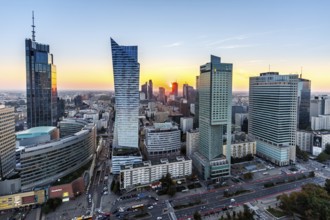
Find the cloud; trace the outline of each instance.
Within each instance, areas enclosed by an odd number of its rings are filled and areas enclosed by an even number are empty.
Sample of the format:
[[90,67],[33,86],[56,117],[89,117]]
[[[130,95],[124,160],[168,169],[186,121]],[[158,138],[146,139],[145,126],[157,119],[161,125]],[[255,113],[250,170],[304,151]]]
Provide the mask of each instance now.
[[182,42],[177,42],[170,44],[162,46],[168,48],[181,46],[182,44]]
[[253,44],[244,44],[246,45],[242,44],[238,44],[234,45],[227,45],[216,47],[218,49],[234,49],[243,48],[254,47],[257,45]]
[[249,36],[245,34],[246,35],[240,35],[227,38],[219,40],[206,44],[206,46],[210,46],[223,43],[228,41],[239,40],[243,40],[248,38]]

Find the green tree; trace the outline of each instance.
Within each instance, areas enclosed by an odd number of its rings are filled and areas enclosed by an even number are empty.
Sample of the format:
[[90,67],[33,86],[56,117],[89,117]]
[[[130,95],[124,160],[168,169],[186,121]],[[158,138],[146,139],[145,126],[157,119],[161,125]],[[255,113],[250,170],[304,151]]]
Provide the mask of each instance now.
[[322,152],[317,156],[316,160],[321,163],[325,162],[325,161],[329,160],[330,156],[330,155],[326,154],[328,153]]
[[201,214],[197,211],[196,211],[193,216],[193,219],[196,220],[201,220],[202,219]]
[[171,196],[172,198],[176,193],[176,187],[174,186],[169,186],[167,192],[167,194]]
[[325,147],[325,148],[324,152],[329,155],[330,155],[330,145],[328,142]]
[[325,189],[328,193],[330,196],[330,179],[326,179],[326,181],[324,187]]

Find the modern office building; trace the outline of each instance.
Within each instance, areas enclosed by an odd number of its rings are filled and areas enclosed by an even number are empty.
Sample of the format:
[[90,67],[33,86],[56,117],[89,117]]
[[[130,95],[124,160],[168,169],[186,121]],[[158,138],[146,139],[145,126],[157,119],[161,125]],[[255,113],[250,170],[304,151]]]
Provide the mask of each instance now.
[[121,166],[120,177],[120,188],[125,189],[138,186],[143,187],[141,186],[146,186],[152,183],[161,179],[162,177],[167,175],[167,173],[171,174],[171,178],[183,178],[192,174],[192,161],[184,157],[177,157],[173,159],[164,158],[156,162],[145,161],[141,163],[134,165]]
[[301,149],[299,150],[305,151],[311,153],[312,153],[313,134],[313,133],[314,132],[301,130],[296,132],[296,145]]
[[163,103],[163,104],[167,102],[166,101],[165,88],[161,87],[159,87],[159,92],[157,100]]
[[249,135],[257,141],[257,154],[277,165],[282,166],[292,164],[294,164],[296,159],[296,154],[295,150],[296,146],[297,109],[298,75],[280,75],[276,72],[266,72],[257,77],[250,77],[249,92],[249,122],[248,127]]
[[194,129],[199,128],[199,76],[196,76],[196,99],[194,109]]
[[235,116],[235,124],[236,126],[240,126],[240,128],[243,124],[244,120],[248,118],[248,113],[236,113]]
[[174,157],[180,155],[181,142],[180,137],[181,133],[178,127],[170,122],[163,123],[155,123],[151,126],[145,128],[145,148],[149,159],[162,158]]
[[63,137],[67,136],[72,135],[80,131],[86,126],[89,124],[87,120],[82,119],[66,118],[59,122],[60,134],[60,136]]
[[[60,139],[32,145],[20,146],[25,148],[20,153],[20,162],[21,164],[20,171],[22,190],[27,190],[32,189],[38,186],[45,186],[50,184],[78,169],[84,165],[91,161],[96,148],[96,127],[94,124],[90,124],[80,131],[72,135]],[[47,133],[49,129],[45,131]]]
[[300,78],[299,77],[298,86],[298,99],[297,118],[297,129],[307,129],[310,125],[310,113],[311,85],[311,81],[306,79]]
[[[316,96],[312,99],[310,101],[310,118],[315,117],[319,117],[317,116],[322,115],[326,114],[325,111],[325,100],[329,99],[327,95],[322,95],[320,96]],[[327,111],[328,112],[329,112],[328,108]]]
[[145,99],[147,99],[148,95],[148,84],[146,81],[145,83],[141,85],[141,93],[142,91],[145,95]]
[[193,129],[193,118],[191,117],[183,117],[181,118],[180,119],[180,128],[183,133],[185,133],[190,130]]
[[139,128],[138,120],[139,112],[139,78],[140,66],[138,62],[138,50],[137,46],[120,46],[111,38],[112,59],[113,65],[114,82],[115,92],[115,106],[116,112],[115,117],[114,134],[113,147],[133,147],[138,148],[139,144],[138,130]]
[[[200,67],[199,85],[198,89],[199,93],[199,125],[200,139],[198,151],[194,153],[193,158],[194,165],[200,173],[205,179],[212,178],[217,178],[230,175],[230,147],[228,147],[227,151],[225,155],[223,155],[224,138],[226,141],[227,147],[231,145],[230,130],[231,132],[231,113],[232,91],[232,64],[222,63],[221,58],[211,55],[210,62]],[[226,133],[226,138],[223,137]]]
[[57,120],[57,84],[56,67],[53,62],[53,54],[50,53],[49,45],[37,43],[35,40],[34,29],[34,20],[33,23],[32,39],[25,39],[26,77],[27,115],[27,124],[28,128],[40,126],[56,126]]
[[147,98],[148,100],[152,100],[153,98],[153,83],[151,79],[150,78],[148,85],[148,91]]
[[199,136],[199,130],[197,129],[188,130],[186,134],[186,155],[190,158],[192,157],[193,153],[197,151],[198,150],[200,137]]
[[172,94],[176,97],[178,97],[178,83],[176,82],[172,82]]
[[311,119],[311,129],[316,131],[319,130],[330,130],[330,115],[320,115],[317,117],[312,116]]
[[2,105],[0,105],[0,181],[2,180],[12,172],[15,168],[15,127],[14,108],[8,108]]

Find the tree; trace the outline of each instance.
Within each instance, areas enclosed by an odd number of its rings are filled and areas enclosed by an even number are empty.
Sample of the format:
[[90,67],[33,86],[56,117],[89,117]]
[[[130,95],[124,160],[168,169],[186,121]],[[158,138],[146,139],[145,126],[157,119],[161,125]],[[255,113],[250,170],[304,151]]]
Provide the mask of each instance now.
[[324,187],[325,189],[328,193],[330,196],[330,179],[326,179],[326,181]]
[[197,211],[196,211],[193,216],[193,219],[196,220],[201,220],[202,218],[199,212]]
[[329,155],[330,155],[330,145],[328,142],[325,147],[325,148],[324,152]]
[[330,155],[329,155],[324,151],[322,152],[317,156],[316,160],[321,163],[322,163],[328,160],[330,156]]
[[169,186],[167,192],[167,194],[171,196],[172,198],[176,193],[176,187],[174,186]]
[[251,172],[247,172],[249,173],[245,173],[243,176],[243,177],[245,180],[249,180],[253,179],[253,173]]
[[255,219],[253,217],[253,213],[252,213],[247,205],[244,205],[243,208],[244,208],[243,215],[242,219],[247,220],[251,220]]

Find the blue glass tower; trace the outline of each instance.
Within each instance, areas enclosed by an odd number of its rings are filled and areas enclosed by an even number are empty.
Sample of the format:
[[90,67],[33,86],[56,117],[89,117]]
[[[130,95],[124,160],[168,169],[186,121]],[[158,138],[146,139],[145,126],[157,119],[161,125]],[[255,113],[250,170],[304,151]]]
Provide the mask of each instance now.
[[137,46],[120,46],[111,38],[112,57],[114,78],[116,111],[115,120],[114,139],[113,143],[114,147],[131,147],[138,148],[139,144],[138,131],[139,98],[139,74],[140,66],[138,62]]
[[25,39],[26,69],[26,84],[27,106],[27,124],[29,128],[40,126],[52,126],[56,125],[57,119],[57,88],[56,67],[53,63],[53,56],[50,52],[49,45],[42,44],[35,42],[34,27],[33,23],[32,39]]

